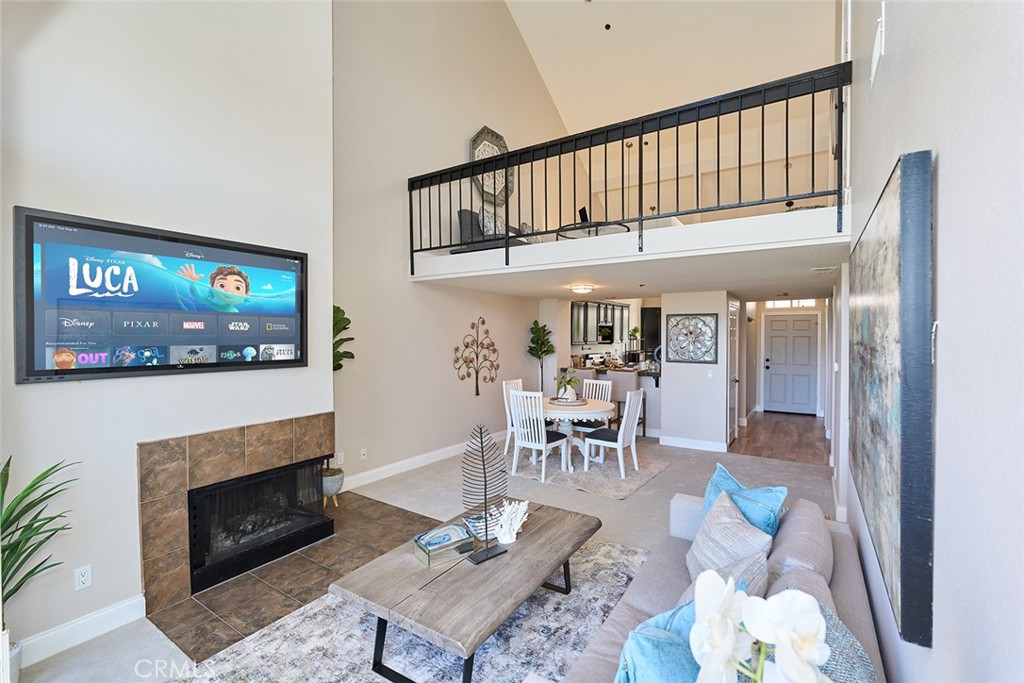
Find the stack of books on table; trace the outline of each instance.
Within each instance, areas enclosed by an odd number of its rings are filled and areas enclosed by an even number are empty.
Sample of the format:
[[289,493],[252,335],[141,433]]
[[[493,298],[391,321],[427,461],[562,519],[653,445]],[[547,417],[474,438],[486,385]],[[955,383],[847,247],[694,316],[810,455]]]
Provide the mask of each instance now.
[[466,527],[456,524],[449,524],[418,535],[413,537],[413,552],[427,567],[434,568],[443,567],[453,564],[473,551],[473,539]]

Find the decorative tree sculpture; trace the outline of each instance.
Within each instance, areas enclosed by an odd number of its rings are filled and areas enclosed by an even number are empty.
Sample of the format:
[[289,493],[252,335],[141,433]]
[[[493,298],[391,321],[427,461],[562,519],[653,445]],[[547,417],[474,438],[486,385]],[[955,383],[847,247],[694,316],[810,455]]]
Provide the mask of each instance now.
[[475,381],[475,395],[480,396],[479,388],[481,380],[485,383],[492,383],[496,381],[497,372],[500,367],[498,361],[499,352],[489,334],[489,330],[484,327],[485,321],[481,316],[476,322],[470,324],[471,332],[464,337],[461,345],[455,346],[453,366],[457,370],[460,380],[465,380],[472,376]]
[[540,390],[543,391],[543,361],[545,356],[554,353],[555,349],[550,339],[552,332],[546,325],[541,325],[538,320],[534,320],[530,329],[531,337],[531,343],[527,350],[528,354],[539,361],[540,369]]
[[503,500],[508,491],[508,475],[505,465],[504,453],[500,453],[484,425],[478,424],[473,429],[465,450],[462,463],[463,483],[463,504],[467,511],[467,516],[479,514],[483,517],[484,539],[484,547],[468,558],[475,565],[507,552],[505,548],[496,543],[492,544],[491,537],[495,522],[489,514],[489,510]]

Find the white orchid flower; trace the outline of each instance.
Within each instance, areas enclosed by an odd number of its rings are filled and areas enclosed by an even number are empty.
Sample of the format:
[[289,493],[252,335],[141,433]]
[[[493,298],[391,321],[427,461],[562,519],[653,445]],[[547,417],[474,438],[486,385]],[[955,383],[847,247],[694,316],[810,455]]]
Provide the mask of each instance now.
[[696,683],[734,683],[739,662],[749,659],[754,639],[739,626],[743,613],[743,606],[748,597],[744,591],[736,591],[733,578],[725,581],[713,570],[706,570],[697,577],[694,590],[696,619],[690,633],[690,645],[694,658],[701,666]]
[[764,683],[822,683],[829,680],[818,668],[830,657],[830,648],[824,641],[826,633],[826,624],[820,613],[817,601],[808,594],[795,590],[785,590],[765,600],[757,597],[748,598],[743,607],[743,623],[747,631],[758,640],[775,646],[775,666],[766,665]]

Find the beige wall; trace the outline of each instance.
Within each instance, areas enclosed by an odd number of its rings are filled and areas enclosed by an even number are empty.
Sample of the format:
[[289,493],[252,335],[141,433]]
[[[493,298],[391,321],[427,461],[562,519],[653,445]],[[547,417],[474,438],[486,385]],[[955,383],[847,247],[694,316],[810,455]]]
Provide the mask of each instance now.
[[[726,291],[679,293],[663,294],[661,298],[663,359],[661,385],[662,406],[661,425],[661,442],[665,444],[724,451],[727,432],[728,309]],[[667,362],[668,352],[665,346],[666,316],[677,314],[718,313],[718,364]]]
[[856,2],[853,7],[852,196],[851,227],[859,234],[899,154],[931,148],[935,156],[935,303],[939,328],[936,363],[934,561],[934,648],[927,649],[901,642],[858,504],[851,499],[850,517],[858,534],[890,681],[1007,681],[1019,678],[1019,635],[1024,599],[1020,570],[1024,563],[1024,535],[1020,534],[1018,492],[1024,487],[1020,456],[1024,433],[1024,363],[1018,350],[1024,322],[1012,302],[1020,283],[1024,244],[1018,202],[1024,170],[1024,139],[1021,135],[1019,97],[1024,88],[1020,40],[1024,32],[1024,5],[1017,3],[886,3],[885,50],[872,86],[867,78],[879,2]]
[[[12,483],[15,487],[60,458],[82,461],[73,472],[80,479],[56,505],[68,509],[73,530],[55,539],[48,548],[63,565],[34,579],[9,605],[6,616],[15,638],[22,639],[141,594],[136,442],[332,409],[329,313],[332,278],[331,189],[330,6],[325,3],[125,3],[6,3],[2,3],[3,202],[2,329],[2,454],[15,456]],[[13,204],[49,209],[302,251],[310,253],[310,366],[298,369],[116,379],[31,386],[14,385],[10,237]],[[73,569],[91,563],[93,587],[73,592]]]
[[[504,3],[339,3],[334,4],[335,88],[335,301],[351,315],[354,359],[335,375],[338,450],[346,452],[345,471],[355,474],[464,442],[474,424],[483,422],[494,432],[504,428],[500,380],[520,377],[535,388],[538,375],[537,363],[526,354],[530,324],[539,314],[538,301],[409,282],[407,177],[467,162],[470,137],[484,124],[503,134],[512,149],[566,134],[564,128]],[[481,395],[476,398],[471,381],[460,381],[452,365],[453,349],[479,315],[485,318],[500,353],[497,383],[481,385]],[[368,460],[359,460],[359,449],[368,448]]]

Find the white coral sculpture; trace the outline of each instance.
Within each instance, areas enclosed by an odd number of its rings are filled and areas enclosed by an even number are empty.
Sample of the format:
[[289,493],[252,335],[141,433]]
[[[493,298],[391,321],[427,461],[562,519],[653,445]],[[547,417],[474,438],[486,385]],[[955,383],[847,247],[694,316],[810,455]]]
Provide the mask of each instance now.
[[504,500],[500,509],[492,508],[491,515],[497,514],[496,536],[498,543],[503,544],[514,543],[517,535],[528,516],[528,501],[514,501]]

